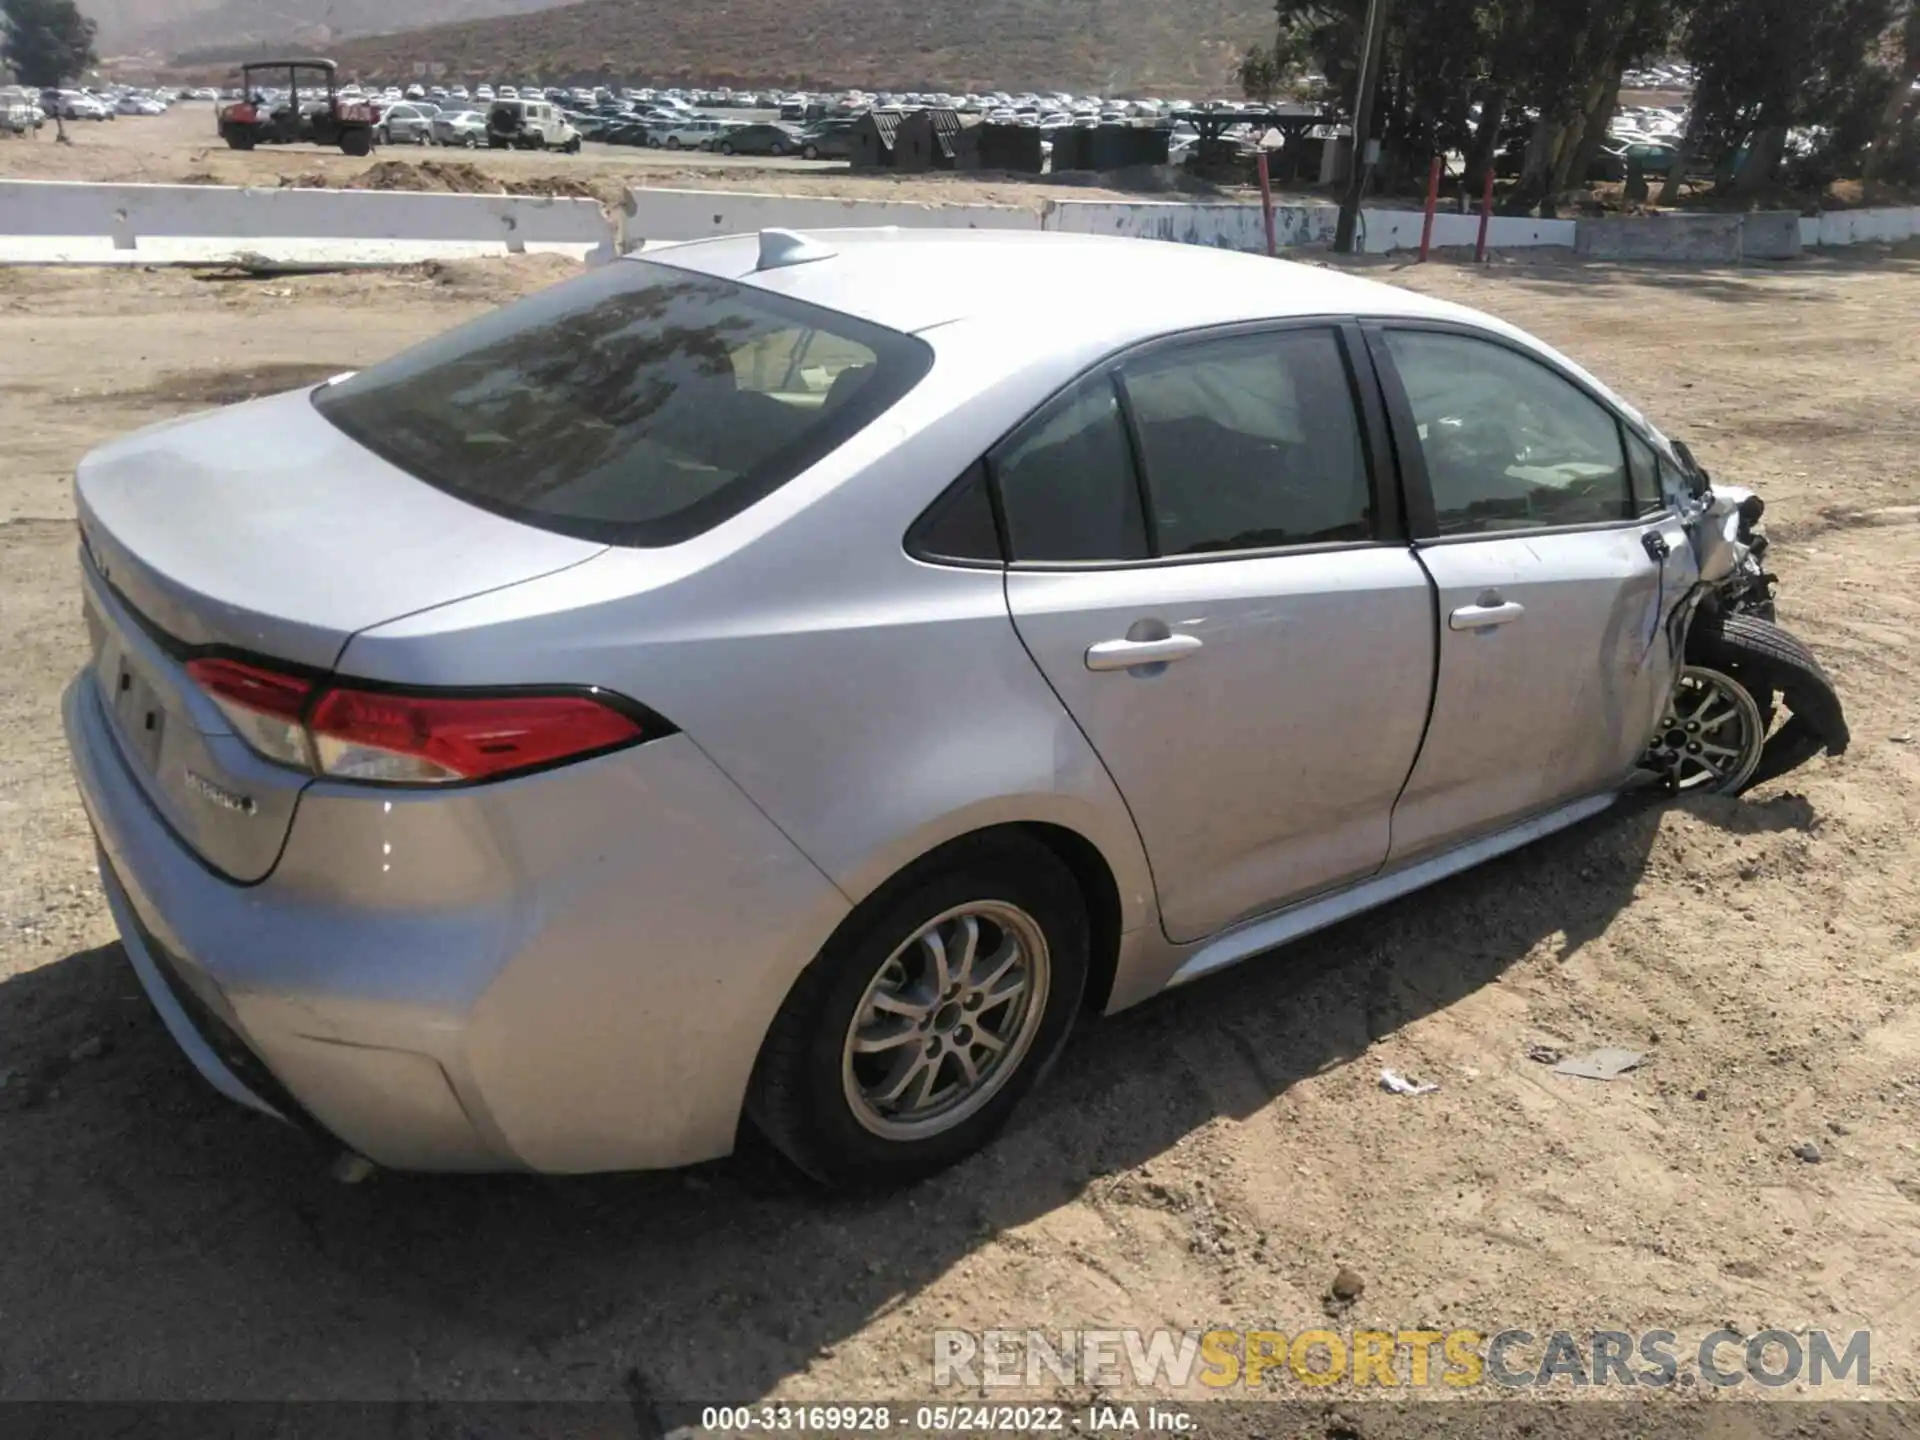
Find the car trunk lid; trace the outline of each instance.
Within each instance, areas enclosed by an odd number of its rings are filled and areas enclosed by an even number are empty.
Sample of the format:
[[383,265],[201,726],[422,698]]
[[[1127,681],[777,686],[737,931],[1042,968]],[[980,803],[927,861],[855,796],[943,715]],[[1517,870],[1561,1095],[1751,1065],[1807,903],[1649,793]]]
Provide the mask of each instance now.
[[401,472],[334,429],[299,392],[141,431],[91,454],[79,468],[75,492],[85,553],[85,606],[96,682],[128,768],[167,823],[210,866],[238,882],[263,879],[276,861],[308,774],[257,756],[188,675],[185,662],[196,652],[238,652],[306,672],[331,672],[348,639],[364,628],[578,565],[606,548],[597,543],[542,531],[476,508]]

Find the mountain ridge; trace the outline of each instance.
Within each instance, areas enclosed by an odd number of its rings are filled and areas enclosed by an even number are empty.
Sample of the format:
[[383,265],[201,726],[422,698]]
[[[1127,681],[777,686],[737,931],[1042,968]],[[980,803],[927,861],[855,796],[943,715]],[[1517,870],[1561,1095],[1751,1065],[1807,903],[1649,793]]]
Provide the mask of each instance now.
[[441,66],[448,80],[565,83],[589,79],[670,84],[973,91],[992,88],[1199,96],[1232,94],[1235,60],[1248,44],[1268,38],[1273,24],[1272,0],[1194,0],[1182,10],[1126,0],[978,0],[966,6],[887,0],[582,0],[522,14],[470,20],[342,41],[332,51],[345,70],[366,79],[411,78],[420,62]]

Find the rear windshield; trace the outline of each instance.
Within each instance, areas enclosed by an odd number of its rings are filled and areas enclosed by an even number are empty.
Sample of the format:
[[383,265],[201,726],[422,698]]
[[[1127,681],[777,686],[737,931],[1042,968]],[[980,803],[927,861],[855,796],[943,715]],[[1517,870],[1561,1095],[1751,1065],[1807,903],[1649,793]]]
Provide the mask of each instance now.
[[931,351],[915,338],[768,292],[649,261],[622,260],[503,309],[314,393],[314,406],[335,426],[395,466],[470,503],[547,530],[616,545],[659,546],[681,542],[737,514],[835,450],[909,391],[931,367]]

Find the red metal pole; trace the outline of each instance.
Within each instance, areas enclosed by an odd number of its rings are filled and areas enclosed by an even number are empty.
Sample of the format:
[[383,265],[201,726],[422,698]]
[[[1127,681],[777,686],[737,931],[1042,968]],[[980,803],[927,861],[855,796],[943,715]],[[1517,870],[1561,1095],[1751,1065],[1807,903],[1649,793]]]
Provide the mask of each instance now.
[[1277,241],[1273,200],[1271,190],[1268,152],[1263,146],[1257,153],[1257,171],[1261,194],[1267,253],[1270,258],[1277,258]]
[[1429,256],[1443,166],[1442,157],[1436,155],[1431,162],[1429,185],[1426,201],[1422,237],[1419,254],[1420,262],[1425,263]]
[[1494,168],[1489,164],[1486,175],[1481,210],[1475,258],[1477,263],[1484,263],[1487,257],[1489,228],[1492,211],[1494,184]]

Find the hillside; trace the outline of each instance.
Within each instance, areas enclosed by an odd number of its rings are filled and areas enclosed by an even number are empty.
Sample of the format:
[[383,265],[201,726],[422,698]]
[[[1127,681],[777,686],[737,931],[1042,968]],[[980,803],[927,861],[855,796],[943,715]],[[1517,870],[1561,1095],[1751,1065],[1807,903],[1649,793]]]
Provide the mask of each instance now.
[[1199,96],[1231,93],[1234,59],[1246,45],[1269,34],[1273,23],[1272,0],[1193,0],[1187,5],[1118,0],[809,0],[586,0],[536,13],[371,37],[336,46],[335,56],[363,79],[409,76],[416,61],[441,62],[449,79],[559,82],[593,78],[715,84],[970,90],[1038,88]]
[[83,11],[98,23],[100,52],[107,55],[147,52],[170,56],[203,50],[221,52],[267,48],[324,49],[343,37],[391,30],[398,12],[415,24],[432,25],[521,13],[551,6],[557,0],[413,0],[401,10],[385,0],[208,0],[81,0]]

